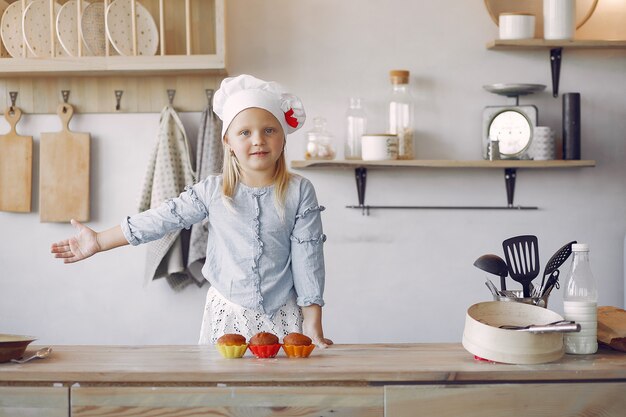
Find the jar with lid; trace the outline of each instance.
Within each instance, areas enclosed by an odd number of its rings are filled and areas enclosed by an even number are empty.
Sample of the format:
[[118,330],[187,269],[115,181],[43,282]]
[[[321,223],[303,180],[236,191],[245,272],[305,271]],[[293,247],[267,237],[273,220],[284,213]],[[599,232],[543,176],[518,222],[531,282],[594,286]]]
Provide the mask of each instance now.
[[314,126],[311,130],[307,132],[307,139],[305,155],[305,159],[310,160],[330,160],[334,159],[336,155],[333,136],[328,131],[326,127],[327,123],[325,118],[321,117],[317,117],[313,119]]
[[585,244],[572,244],[573,257],[571,267],[567,276],[565,292],[563,297],[564,303],[564,318],[578,323],[582,326],[579,333],[566,333],[564,338],[565,352],[573,354],[593,354],[598,350],[597,337],[597,301],[598,297],[596,281],[592,273],[589,261],[589,246]]
[[390,77],[392,88],[389,103],[389,133],[393,134],[398,136],[398,159],[412,159],[415,157],[414,152],[414,136],[413,115],[414,107],[412,98],[409,89],[409,80],[410,72],[406,70],[391,70]]
[[367,121],[365,112],[362,106],[360,98],[352,97],[354,98],[350,98],[350,106],[346,114],[346,134],[344,150],[344,159],[362,159],[361,142],[361,137],[365,134]]

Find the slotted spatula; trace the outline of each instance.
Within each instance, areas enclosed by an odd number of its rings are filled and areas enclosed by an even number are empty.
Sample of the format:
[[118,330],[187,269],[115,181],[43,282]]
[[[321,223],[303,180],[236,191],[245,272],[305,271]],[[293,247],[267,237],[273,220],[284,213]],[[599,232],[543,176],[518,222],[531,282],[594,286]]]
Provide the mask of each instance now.
[[533,235],[522,235],[507,239],[502,243],[510,277],[521,284],[523,289],[523,298],[531,297],[531,282],[540,272],[539,260],[538,243],[537,237]]
[[573,241],[568,243],[563,246],[556,252],[553,255],[549,260],[546,265],[544,271],[540,288],[540,293],[542,296],[547,286],[544,288],[545,279],[549,274],[551,279],[548,279],[548,281],[551,285],[555,285],[558,281],[559,269],[572,253],[572,244],[577,243],[577,241]]

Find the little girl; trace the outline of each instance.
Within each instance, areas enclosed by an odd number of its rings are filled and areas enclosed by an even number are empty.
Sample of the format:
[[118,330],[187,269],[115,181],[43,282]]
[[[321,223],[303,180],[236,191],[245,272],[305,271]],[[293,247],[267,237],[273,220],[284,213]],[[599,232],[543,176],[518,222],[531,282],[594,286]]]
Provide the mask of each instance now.
[[320,212],[325,208],[318,204],[313,186],[306,178],[288,173],[284,151],[287,134],[295,131],[303,125],[305,118],[304,108],[296,97],[285,93],[278,84],[261,80],[248,75],[224,79],[214,97],[214,111],[223,121],[224,166],[222,175],[209,177],[187,189],[177,198],[165,201],[161,206],[123,219],[120,225],[102,232],[96,232],[76,221],[70,221],[79,231],[74,237],[52,244],[51,252],[68,263],[79,261],[100,252],[127,244],[136,245],[158,239],[170,232],[184,228],[208,218],[208,239],[206,259],[202,272],[211,285],[208,291],[199,344],[213,343],[225,333],[239,333],[248,338],[261,331],[271,332],[281,337],[291,332],[304,332],[321,348],[333,343],[323,335],[322,313],[325,272],[322,243],[327,239],[323,233]]

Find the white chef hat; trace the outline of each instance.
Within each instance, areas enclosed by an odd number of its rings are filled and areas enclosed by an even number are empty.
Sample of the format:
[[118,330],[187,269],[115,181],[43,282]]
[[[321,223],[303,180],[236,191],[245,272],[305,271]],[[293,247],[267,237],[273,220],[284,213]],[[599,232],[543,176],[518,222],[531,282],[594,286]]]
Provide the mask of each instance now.
[[213,110],[223,122],[222,129],[222,139],[235,116],[247,108],[261,108],[272,113],[281,124],[285,134],[293,133],[303,125],[306,117],[302,103],[296,96],[286,93],[282,86],[274,82],[263,81],[250,75],[243,74],[236,77],[225,78],[222,82],[219,89],[215,92],[213,99]]

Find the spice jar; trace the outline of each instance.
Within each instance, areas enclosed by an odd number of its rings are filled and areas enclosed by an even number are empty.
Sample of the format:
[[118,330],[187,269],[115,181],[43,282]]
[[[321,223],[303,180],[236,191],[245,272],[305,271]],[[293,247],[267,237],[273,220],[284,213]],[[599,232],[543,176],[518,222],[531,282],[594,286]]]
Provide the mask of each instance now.
[[305,155],[305,159],[310,160],[329,160],[334,159],[336,155],[333,136],[327,131],[326,124],[326,119],[322,117],[317,117],[313,119],[314,126],[311,130],[307,132],[307,139]]

